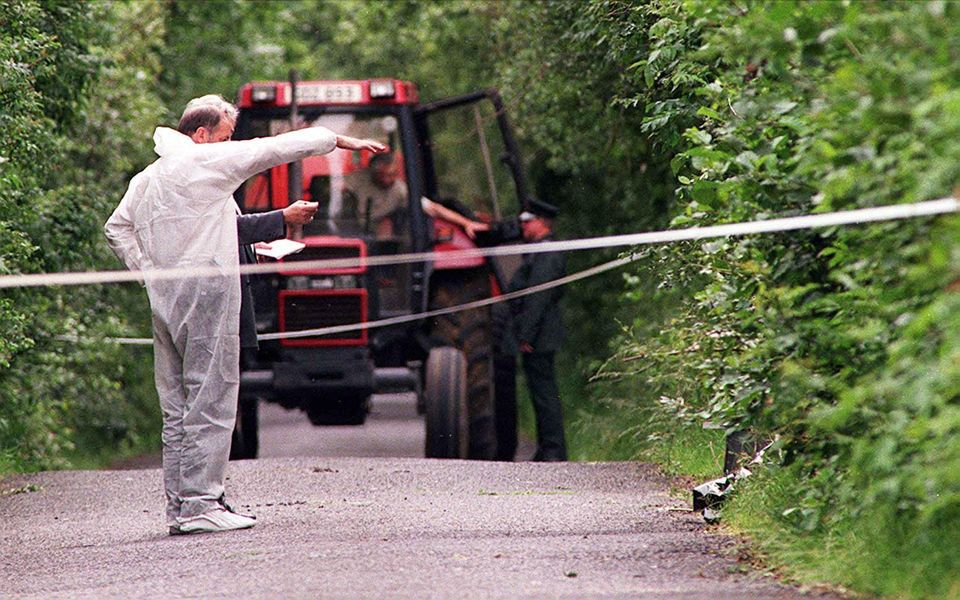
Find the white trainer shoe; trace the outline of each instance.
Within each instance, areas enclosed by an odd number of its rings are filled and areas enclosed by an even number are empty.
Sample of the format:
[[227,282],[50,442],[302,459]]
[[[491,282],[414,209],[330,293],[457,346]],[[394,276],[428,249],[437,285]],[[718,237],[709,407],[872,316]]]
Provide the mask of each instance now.
[[[216,508],[200,515],[179,520],[178,528],[178,534],[189,534],[227,531],[250,528],[257,524],[255,519],[229,511],[223,508]],[[170,534],[175,535],[172,529]]]

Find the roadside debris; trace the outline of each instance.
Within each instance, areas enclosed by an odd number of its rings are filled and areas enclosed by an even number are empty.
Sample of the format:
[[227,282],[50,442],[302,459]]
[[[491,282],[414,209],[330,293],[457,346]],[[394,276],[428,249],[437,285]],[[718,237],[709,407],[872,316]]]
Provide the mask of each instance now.
[[[692,489],[693,503],[693,510],[701,513],[707,523],[712,524],[718,523],[720,519],[720,508],[738,477],[734,473],[723,477],[700,484]],[[743,467],[740,471],[742,477],[749,476],[750,472]]]
[[28,484],[23,486],[0,491],[0,496],[4,496],[27,493],[42,491],[42,486],[35,484]]
[[[735,448],[739,451],[744,448],[744,435],[739,432],[728,437],[728,450],[725,465],[727,472],[725,476],[700,484],[692,489],[693,507],[693,512],[700,512],[707,524],[716,524],[720,522],[722,505],[731,494],[734,488],[734,484],[750,476],[753,472],[744,466],[737,467],[736,459],[731,460],[731,455],[736,456],[739,452],[731,452],[731,437]],[[762,448],[756,451],[749,465],[762,465],[766,450],[770,448],[773,442],[769,442]]]

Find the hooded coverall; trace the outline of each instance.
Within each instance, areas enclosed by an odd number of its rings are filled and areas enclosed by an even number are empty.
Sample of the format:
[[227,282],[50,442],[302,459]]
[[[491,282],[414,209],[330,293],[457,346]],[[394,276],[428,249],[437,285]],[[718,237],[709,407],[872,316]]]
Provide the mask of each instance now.
[[[217,508],[224,494],[224,479],[236,414],[239,385],[239,316],[241,296],[238,257],[236,204],[231,194],[249,177],[273,166],[332,151],[336,146],[336,134],[324,128],[313,127],[268,138],[200,144],[172,129],[158,128],[153,136],[159,158],[132,179],[124,197],[103,228],[111,248],[130,270],[143,270],[153,319],[155,380],[163,415],[163,473],[167,504],[167,520],[170,525]],[[152,269],[218,266],[220,273],[215,277],[151,278]]]

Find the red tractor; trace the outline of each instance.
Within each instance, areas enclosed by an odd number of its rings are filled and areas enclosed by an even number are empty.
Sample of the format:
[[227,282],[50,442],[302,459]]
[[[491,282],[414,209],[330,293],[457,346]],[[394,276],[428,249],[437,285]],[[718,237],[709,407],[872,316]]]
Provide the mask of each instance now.
[[[498,91],[490,89],[421,105],[415,84],[399,80],[295,81],[260,82],[243,85],[239,93],[239,116],[234,139],[270,136],[304,126],[321,125],[339,134],[381,140],[392,148],[392,182],[378,177],[379,161],[366,153],[340,150],[262,172],[239,188],[236,199],[244,212],[276,210],[300,198],[321,204],[314,221],[292,236],[306,245],[301,252],[279,259],[288,265],[280,274],[256,277],[253,284],[258,332],[288,332],[371,321],[456,305],[498,294],[518,260],[443,259],[444,251],[476,247],[463,228],[425,213],[423,197],[472,219],[494,223],[492,231],[477,237],[482,245],[519,237],[516,220],[503,218],[500,206],[509,201],[514,214],[528,205],[527,189],[516,145]],[[235,456],[255,457],[257,445],[256,401],[260,398],[303,409],[314,424],[363,424],[372,394],[391,391],[417,391],[426,420],[426,456],[431,457],[494,459],[496,449],[493,343],[495,333],[488,307],[387,327],[314,337],[262,342],[255,367],[241,373],[241,403],[235,435]],[[386,255],[435,250],[441,256],[429,262],[335,269],[295,269],[297,261]]]

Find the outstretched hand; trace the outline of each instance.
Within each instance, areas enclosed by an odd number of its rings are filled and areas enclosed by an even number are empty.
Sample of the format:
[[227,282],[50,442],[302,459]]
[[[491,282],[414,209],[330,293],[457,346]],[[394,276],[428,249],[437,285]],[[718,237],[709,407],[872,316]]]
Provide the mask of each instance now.
[[312,221],[319,205],[315,202],[298,201],[283,209],[283,218],[286,225],[304,225]]
[[365,150],[376,154],[380,154],[389,151],[389,147],[384,144],[374,140],[368,139],[359,139],[347,136],[337,135],[337,147],[343,149],[364,151]]
[[476,239],[477,232],[485,232],[490,230],[491,226],[486,223],[475,221],[469,221],[464,227],[466,233],[470,239]]

